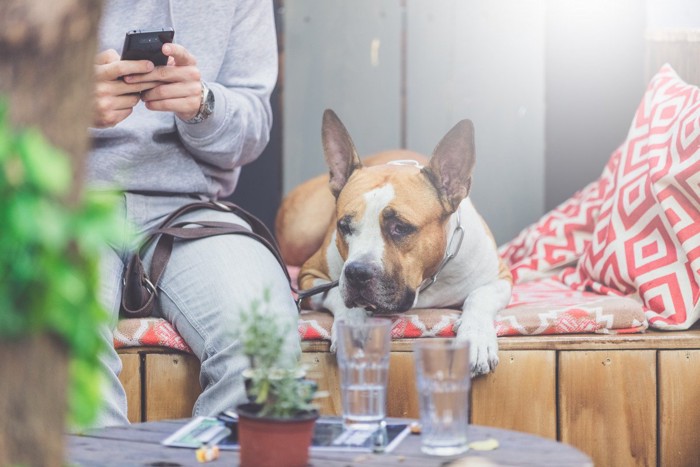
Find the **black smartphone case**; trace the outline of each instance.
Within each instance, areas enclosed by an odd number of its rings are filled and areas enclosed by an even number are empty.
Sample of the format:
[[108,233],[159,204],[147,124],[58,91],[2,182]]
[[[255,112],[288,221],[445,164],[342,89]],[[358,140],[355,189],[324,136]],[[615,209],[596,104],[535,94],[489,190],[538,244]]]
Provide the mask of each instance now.
[[167,64],[167,56],[163,55],[161,51],[163,43],[172,43],[174,36],[174,30],[171,28],[166,28],[159,30],[152,30],[148,31],[138,30],[130,31],[126,33],[121,59],[124,60],[150,60],[157,66],[162,66]]

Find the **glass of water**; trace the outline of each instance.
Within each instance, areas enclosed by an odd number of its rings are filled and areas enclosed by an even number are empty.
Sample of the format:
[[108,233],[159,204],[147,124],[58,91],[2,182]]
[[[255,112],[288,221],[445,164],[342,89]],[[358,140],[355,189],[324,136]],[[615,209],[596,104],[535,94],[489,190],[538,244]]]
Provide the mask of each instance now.
[[337,329],[337,360],[340,371],[342,410],[345,425],[357,429],[368,429],[375,430],[386,416],[386,396],[391,338],[391,320],[381,318],[368,318],[363,321],[353,322],[339,321],[336,325]]
[[423,452],[433,455],[450,456],[465,452],[468,448],[467,438],[470,382],[469,345],[467,341],[458,341],[454,339],[423,338],[415,341],[413,350],[416,370],[417,386],[419,394],[422,444],[421,448]]

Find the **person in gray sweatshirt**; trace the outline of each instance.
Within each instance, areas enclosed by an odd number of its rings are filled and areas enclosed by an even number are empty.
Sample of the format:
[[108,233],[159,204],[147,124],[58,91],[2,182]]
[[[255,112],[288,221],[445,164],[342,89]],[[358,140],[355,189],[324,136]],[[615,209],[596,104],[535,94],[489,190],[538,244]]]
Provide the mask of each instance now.
[[[124,191],[123,204],[124,222],[134,225],[141,239],[170,213],[196,199],[222,199],[234,192],[242,166],[256,159],[268,143],[272,117],[269,99],[277,78],[277,53],[272,0],[210,0],[203,2],[148,0],[106,0],[99,32],[99,49],[95,62],[96,83],[87,178],[89,188]],[[296,328],[297,310],[285,276],[272,254],[257,241],[242,235],[222,235],[176,244],[158,286],[158,298],[154,315],[166,318],[175,327],[201,362],[200,384],[203,390],[193,409],[193,416],[216,414],[246,400],[242,372],[248,366],[237,332],[240,314],[267,289],[271,290],[270,310],[276,313],[275,320],[291,322],[286,351],[292,364],[301,352]],[[128,61],[119,59],[125,34],[129,30],[174,28],[174,41],[161,49],[168,58],[167,66],[156,67],[147,60]],[[109,352],[102,358],[109,378],[104,391],[106,404],[95,426],[127,424],[125,392],[117,378],[122,364],[113,348],[111,329],[105,329],[104,336],[109,343]],[[138,244],[111,245],[101,260],[102,296],[116,323],[121,298],[123,270]],[[231,222],[250,227],[233,213],[206,210],[186,215],[183,219]],[[144,255],[147,271],[152,250]]]

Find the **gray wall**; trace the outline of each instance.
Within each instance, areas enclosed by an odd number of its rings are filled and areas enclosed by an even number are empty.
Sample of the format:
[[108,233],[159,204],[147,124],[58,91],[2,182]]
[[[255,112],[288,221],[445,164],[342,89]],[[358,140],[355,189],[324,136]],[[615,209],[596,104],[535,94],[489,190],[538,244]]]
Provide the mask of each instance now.
[[321,150],[320,123],[323,108],[333,108],[345,123],[362,155],[390,148],[403,147],[428,154],[443,134],[461,118],[471,118],[476,126],[477,162],[472,199],[491,227],[499,244],[512,239],[520,230],[598,177],[612,152],[623,141],[646,85],[644,36],[647,28],[700,27],[700,3],[695,0],[284,0],[284,16],[283,193],[312,176],[326,171]]
[[412,1],[407,1],[407,102],[406,147],[429,155],[440,137],[462,118],[471,118],[475,124],[477,158],[471,198],[491,228],[499,244],[514,237],[521,228],[542,215],[544,206],[544,2],[540,0],[489,1],[473,0]]
[[612,152],[624,141],[635,111],[642,97],[645,87],[644,64],[644,34],[646,20],[644,2],[637,0],[551,0],[547,2],[546,81],[547,96],[545,178],[546,209],[550,210],[592,181],[599,177]]
[[285,193],[304,180],[327,171],[321,149],[321,119],[324,108],[333,108],[351,132],[361,156],[383,149],[400,147],[400,95],[401,69],[400,35],[402,28],[402,11],[399,0],[286,0],[285,5],[284,135],[283,148],[284,171],[283,186]]

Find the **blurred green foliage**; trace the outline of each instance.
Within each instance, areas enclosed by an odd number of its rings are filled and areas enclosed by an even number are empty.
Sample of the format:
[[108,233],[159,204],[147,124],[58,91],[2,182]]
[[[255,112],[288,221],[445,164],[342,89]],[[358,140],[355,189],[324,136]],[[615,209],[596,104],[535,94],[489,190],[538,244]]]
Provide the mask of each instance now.
[[118,194],[104,192],[85,195],[73,206],[68,206],[66,200],[73,180],[70,160],[65,154],[50,145],[37,129],[15,130],[10,123],[6,104],[0,101],[0,340],[15,339],[43,333],[53,333],[68,345],[70,359],[69,422],[76,426],[85,426],[93,420],[102,403],[101,386],[102,376],[98,359],[106,344],[98,332],[108,321],[108,314],[101,306],[98,295],[98,257],[110,242],[122,242],[126,233],[117,213]]

